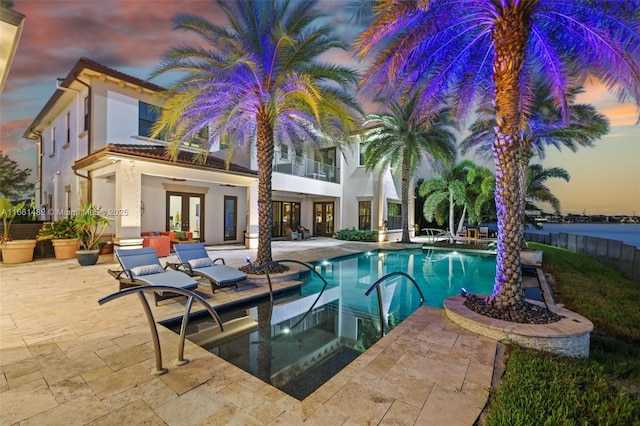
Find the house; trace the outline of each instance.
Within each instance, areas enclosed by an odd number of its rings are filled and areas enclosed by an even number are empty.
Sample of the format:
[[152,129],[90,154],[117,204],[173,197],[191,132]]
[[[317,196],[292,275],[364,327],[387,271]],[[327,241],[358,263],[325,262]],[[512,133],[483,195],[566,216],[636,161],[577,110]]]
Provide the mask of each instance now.
[[[36,202],[46,214],[44,220],[59,220],[77,209],[82,200],[90,200],[110,215],[115,246],[140,245],[142,232],[171,230],[192,232],[194,238],[209,244],[242,243],[251,248],[257,247],[258,224],[257,195],[258,174],[254,147],[236,151],[228,168],[225,163],[227,148],[215,143],[204,161],[195,162],[198,140],[194,140],[191,146],[182,146],[174,162],[166,156],[163,141],[148,138],[149,131],[157,116],[162,87],[110,68],[82,57],[66,77],[57,81],[57,89],[25,132],[24,137],[34,140],[38,148]],[[315,236],[330,236],[339,229],[349,228],[377,230],[381,239],[400,237],[399,184],[387,169],[383,174],[364,171],[357,148],[341,156],[334,146],[294,153],[281,144],[275,154],[272,184],[273,214],[273,238],[284,237],[286,227],[305,226]]]

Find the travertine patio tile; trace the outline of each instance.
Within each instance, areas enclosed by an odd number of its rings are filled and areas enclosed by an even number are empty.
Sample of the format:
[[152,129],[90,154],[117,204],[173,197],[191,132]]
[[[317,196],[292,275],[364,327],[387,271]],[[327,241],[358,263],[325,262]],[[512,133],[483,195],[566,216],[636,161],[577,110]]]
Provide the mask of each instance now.
[[116,371],[143,361],[154,358],[154,353],[153,348],[149,348],[146,344],[140,344],[142,345],[135,346],[122,351],[111,354],[104,357],[103,362],[115,371]]
[[407,377],[398,376],[393,374],[389,374],[378,382],[374,389],[379,392],[383,393],[387,396],[417,408],[421,408],[427,399],[434,385],[434,382],[423,378]]
[[428,330],[423,331],[418,337],[419,340],[423,340],[430,343],[439,344],[444,346],[453,347],[458,337],[458,334],[450,331],[445,331],[435,327]]
[[155,377],[150,374],[149,370],[138,364],[131,366],[107,375],[101,376],[93,380],[87,380],[88,385],[92,388],[95,394],[101,399],[105,399],[153,379]]
[[136,386],[130,389],[109,398],[104,399],[103,402],[108,409],[112,411],[129,404],[133,401],[140,399],[144,401],[149,407],[154,408],[178,397],[178,395],[159,379],[154,379]]
[[[325,406],[332,406],[336,408],[350,419],[359,424],[377,424],[382,418],[394,401],[393,399],[380,392],[363,386],[356,383],[350,382],[325,403]],[[357,403],[354,402],[354,395],[358,395]]]
[[107,414],[92,422],[88,423],[89,426],[101,426],[124,425],[132,424],[133,418],[136,425],[155,426],[162,426],[166,425],[165,421],[160,418],[143,400],[136,400],[125,405],[115,409],[113,409]]
[[254,407],[262,403],[265,399],[260,395],[256,394],[238,383],[231,383],[231,384],[219,391],[216,395],[221,395],[229,401],[240,408],[245,410],[249,407]]
[[41,370],[37,370],[20,376],[19,376],[9,380],[8,383],[8,387],[11,389],[19,387],[26,384],[31,383],[44,378]]
[[488,398],[490,386],[493,374],[493,365],[490,366],[485,364],[481,364],[471,360],[463,383],[462,392],[468,393],[481,398]]
[[216,360],[212,357],[202,358],[193,360],[182,366],[176,366],[172,364],[164,366],[170,371],[159,378],[170,388],[179,395],[183,394],[201,385],[211,379],[216,372],[215,368]]
[[19,422],[43,412],[56,407],[58,404],[53,395],[47,386],[46,381],[42,379],[7,391],[0,394],[0,399],[2,402],[0,405],[0,421],[2,425],[11,425]]
[[92,393],[91,389],[87,384],[82,377],[78,375],[49,385],[51,391],[59,404],[63,404],[82,395]]
[[157,407],[153,410],[169,425],[194,425],[199,423],[222,410],[231,403],[227,400],[218,394],[209,393],[197,388],[188,392]]
[[20,423],[25,426],[38,425],[42,425],[53,426],[57,425],[64,426],[84,425],[109,413],[100,400],[94,394],[86,394],[50,409],[28,419]]
[[397,362],[400,357],[393,357],[382,354],[377,357],[362,370],[376,375],[380,377],[384,377],[387,373]]
[[495,355],[495,342],[491,341],[486,338],[477,335],[461,334],[458,338],[451,351],[451,355],[462,357],[484,364],[493,366]]
[[414,425],[420,412],[420,409],[414,406],[396,400],[388,411],[384,416],[382,420],[379,424],[381,426],[387,425],[388,426],[409,426]]
[[486,402],[486,398],[470,398],[469,395],[462,392],[448,390],[436,385],[432,391],[419,416],[416,424],[437,426],[441,425],[454,426],[466,426],[473,425]]
[[207,419],[198,423],[198,426],[212,425],[237,426],[259,426],[265,424],[258,419],[239,409],[232,410],[231,406],[227,406],[221,411],[211,416]]
[[339,409],[332,405],[324,404],[326,405],[321,405],[310,415],[304,420],[304,425],[315,426],[342,425],[348,419],[348,415],[344,413]]

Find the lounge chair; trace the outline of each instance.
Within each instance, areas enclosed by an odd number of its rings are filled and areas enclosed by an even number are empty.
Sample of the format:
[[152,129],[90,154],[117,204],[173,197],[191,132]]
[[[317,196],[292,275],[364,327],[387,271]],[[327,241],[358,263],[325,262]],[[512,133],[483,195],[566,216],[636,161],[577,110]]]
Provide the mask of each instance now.
[[[144,247],[146,248],[126,249],[116,249],[115,254],[122,268],[120,271],[109,270],[110,274],[119,281],[119,289],[147,285],[164,285],[189,290],[197,289],[198,283],[192,277],[182,272],[170,269],[163,268],[153,247]],[[176,296],[167,296],[160,293],[155,293],[155,304],[164,299]]]
[[[213,293],[217,289],[234,285],[237,289],[237,283],[246,279],[246,275],[237,269],[226,265],[223,258],[210,259],[203,243],[194,243],[196,244],[175,245],[174,249],[179,261],[177,264],[168,264],[176,269],[182,271],[191,276],[205,278],[210,282]],[[219,261],[223,264],[215,263]]]

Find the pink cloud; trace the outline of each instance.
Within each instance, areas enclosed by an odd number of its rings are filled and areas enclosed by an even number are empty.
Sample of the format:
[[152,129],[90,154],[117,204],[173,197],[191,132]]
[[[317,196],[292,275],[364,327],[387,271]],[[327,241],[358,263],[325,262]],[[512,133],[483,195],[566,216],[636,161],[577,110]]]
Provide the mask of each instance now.
[[22,138],[22,134],[27,127],[31,123],[32,119],[22,119],[20,120],[15,120],[0,124],[0,148],[4,153],[29,150],[35,146],[35,142]]

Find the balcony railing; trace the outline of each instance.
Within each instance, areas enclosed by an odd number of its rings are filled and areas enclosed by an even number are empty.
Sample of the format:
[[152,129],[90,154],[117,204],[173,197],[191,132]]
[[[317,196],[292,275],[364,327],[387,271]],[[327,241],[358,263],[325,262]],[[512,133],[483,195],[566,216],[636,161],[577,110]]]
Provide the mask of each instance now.
[[276,150],[274,154],[273,167],[274,172],[297,176],[334,183],[340,183],[340,171],[339,167],[334,166],[302,157],[295,156],[290,154],[282,153]]

